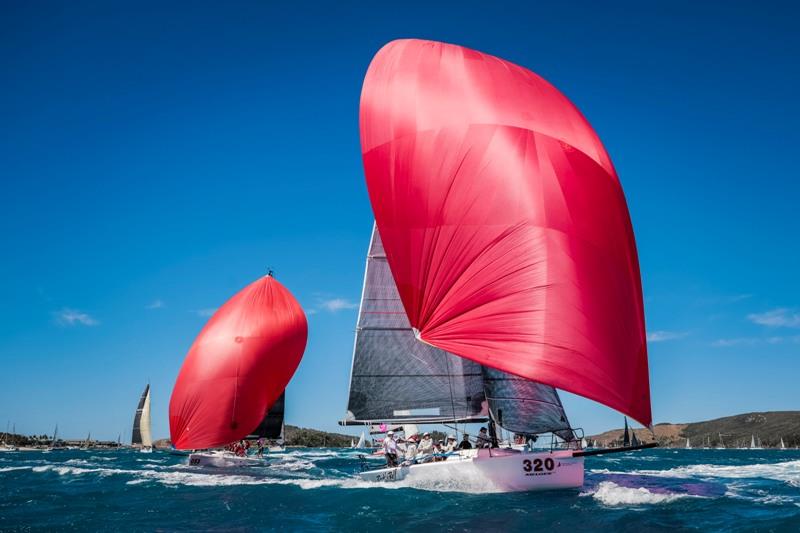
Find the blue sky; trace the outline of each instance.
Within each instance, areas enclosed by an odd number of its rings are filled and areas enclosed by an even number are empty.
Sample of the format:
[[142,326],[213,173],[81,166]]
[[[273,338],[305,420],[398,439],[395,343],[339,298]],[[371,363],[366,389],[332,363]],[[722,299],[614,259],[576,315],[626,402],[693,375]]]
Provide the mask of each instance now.
[[[50,432],[57,421],[66,437],[128,437],[135,403],[146,381],[153,383],[154,434],[168,436],[167,403],[181,360],[212,310],[271,266],[309,313],[309,346],[288,393],[287,422],[335,431],[345,408],[353,334],[372,219],[361,166],[357,118],[361,80],[373,54],[387,41],[403,36],[436,39],[474,47],[524,65],[550,80],[578,105],[603,139],[625,187],[639,247],[649,332],[653,409],[655,421],[691,421],[748,411],[800,409],[800,296],[797,206],[800,195],[797,168],[800,70],[796,7],[669,2],[659,5],[577,3],[459,3],[449,7],[403,2],[386,7],[246,4],[242,3],[129,6],[100,4],[3,5],[0,14],[0,169],[2,184],[0,199],[0,422],[12,421],[20,432]],[[570,395],[565,399],[573,424],[591,432],[621,425],[620,414]]]

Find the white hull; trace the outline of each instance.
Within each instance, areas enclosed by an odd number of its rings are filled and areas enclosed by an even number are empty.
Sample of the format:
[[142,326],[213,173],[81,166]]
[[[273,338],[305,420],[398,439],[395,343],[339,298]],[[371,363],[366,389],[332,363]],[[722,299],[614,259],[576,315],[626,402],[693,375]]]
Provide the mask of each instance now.
[[584,479],[584,463],[582,457],[573,457],[573,452],[569,450],[558,450],[551,452],[522,452],[506,449],[460,451],[459,454],[448,457],[446,461],[415,464],[363,472],[359,476],[366,481],[380,482],[407,481],[413,486],[417,480],[421,486],[431,483],[458,486],[461,481],[470,484],[477,482],[490,490],[509,492],[564,489],[582,487]]
[[228,452],[207,452],[203,453],[194,453],[190,454],[188,464],[191,466],[206,467],[229,468],[234,467],[238,468],[242,467],[265,466],[266,462],[262,458],[246,456],[238,456]]

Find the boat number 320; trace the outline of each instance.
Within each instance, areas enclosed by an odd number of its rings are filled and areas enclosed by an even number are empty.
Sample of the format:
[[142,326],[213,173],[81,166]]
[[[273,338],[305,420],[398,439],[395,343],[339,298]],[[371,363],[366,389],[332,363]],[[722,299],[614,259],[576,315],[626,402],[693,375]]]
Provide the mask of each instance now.
[[543,460],[539,458],[535,458],[537,459],[529,460],[527,459],[523,460],[523,470],[526,472],[536,472],[551,471],[555,468],[555,464],[553,458],[547,458]]

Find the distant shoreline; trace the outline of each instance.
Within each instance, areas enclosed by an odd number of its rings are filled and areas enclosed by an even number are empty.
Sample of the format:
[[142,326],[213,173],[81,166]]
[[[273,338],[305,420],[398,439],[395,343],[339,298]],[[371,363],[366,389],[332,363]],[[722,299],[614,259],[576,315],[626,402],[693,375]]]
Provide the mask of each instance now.
[[[699,448],[705,445],[709,447],[748,448],[752,438],[757,438],[762,448],[777,448],[782,440],[787,448],[800,447],[800,411],[770,411],[745,413],[706,421],[687,423],[659,423],[654,425],[652,430],[645,428],[629,428],[639,440],[647,442],[657,441],[662,448],[685,448],[687,438],[692,447]],[[350,448],[354,436],[286,425],[285,430],[285,446],[290,447],[321,448]],[[0,441],[8,445],[38,450],[50,448],[53,436],[43,435],[30,436],[8,433],[0,433]],[[87,440],[69,440],[57,439],[56,448],[78,448],[85,447],[101,449],[127,448],[131,445],[113,441]],[[586,437],[589,445],[596,443],[602,447],[618,446],[622,443],[624,429],[618,428]],[[153,444],[156,449],[171,449],[171,442],[167,439],[158,439]]]

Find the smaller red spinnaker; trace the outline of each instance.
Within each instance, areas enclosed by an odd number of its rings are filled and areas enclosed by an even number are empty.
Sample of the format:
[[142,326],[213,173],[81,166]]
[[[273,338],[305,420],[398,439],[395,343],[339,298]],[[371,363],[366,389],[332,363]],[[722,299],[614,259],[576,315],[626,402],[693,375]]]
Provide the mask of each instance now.
[[247,286],[219,308],[202,330],[191,347],[179,374],[170,400],[169,413],[171,441],[177,449],[202,449],[225,445],[245,437],[258,426],[267,411],[280,396],[293,375],[302,357],[307,341],[307,321],[302,308],[290,292],[271,276],[266,276]]

